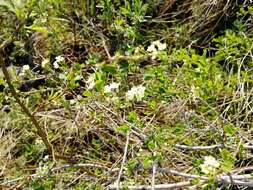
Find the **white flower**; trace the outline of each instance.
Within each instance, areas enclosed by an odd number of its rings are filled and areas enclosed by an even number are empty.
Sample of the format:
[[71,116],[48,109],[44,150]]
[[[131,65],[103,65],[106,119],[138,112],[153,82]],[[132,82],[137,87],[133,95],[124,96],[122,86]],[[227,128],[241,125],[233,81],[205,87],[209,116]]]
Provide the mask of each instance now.
[[92,76],[91,74],[86,82],[88,86],[88,87],[86,88],[90,90],[94,88],[95,84],[95,78],[93,73]]
[[120,83],[112,82],[110,86],[111,86],[112,89],[118,89],[120,85]]
[[52,164],[50,163],[44,163],[44,165],[41,161],[39,164],[39,166],[36,170],[36,177],[40,178],[45,176],[49,174],[47,173],[49,173],[51,168],[52,168]]
[[149,47],[148,45],[147,51],[150,52],[156,52],[157,50],[154,44],[152,43]]
[[196,68],[195,70],[197,73],[201,73],[201,72],[200,68]]
[[58,61],[57,63],[56,60],[53,64],[53,67],[56,69],[60,68],[59,67]]
[[42,159],[45,161],[49,160],[49,155],[44,155],[46,156]]
[[44,69],[50,61],[48,60],[50,59],[44,59],[41,64]]
[[167,45],[164,43],[162,44],[161,42],[159,46],[158,45],[158,50],[161,51],[166,49]]
[[75,81],[81,80],[82,78],[82,76],[80,75],[76,75],[75,77]]
[[57,56],[55,59],[54,64],[53,62],[53,67],[56,69],[60,68],[59,67],[59,63],[64,61],[65,59],[65,58],[61,56]]
[[158,40],[151,43],[153,44],[157,47],[159,51],[165,50],[167,46],[166,43],[162,43]]
[[22,68],[23,71],[27,71],[30,70],[30,66],[28,65],[24,65]]
[[65,60],[65,58],[61,56],[58,56],[54,59],[56,59],[56,62],[61,62]]
[[104,88],[104,93],[110,93],[112,89],[111,88],[109,85],[106,85]]
[[69,101],[70,105],[74,105],[76,102],[76,100],[74,99],[72,99]]
[[106,100],[109,102],[113,103],[117,103],[119,101],[119,97],[115,96],[111,97],[106,97]]
[[20,76],[24,76],[30,69],[30,66],[28,65],[24,65],[22,68],[20,75]]
[[216,170],[220,165],[218,161],[216,161],[216,159],[214,157],[210,156],[205,156],[204,159],[204,163],[200,165],[201,169],[202,172],[206,174],[211,174],[215,172]]
[[113,91],[111,90],[118,90],[120,83],[113,82],[109,85],[106,85],[104,88],[104,93],[109,93]]
[[29,70],[30,70],[30,66],[29,65],[25,65],[22,67],[22,71],[25,72]]
[[157,56],[158,52],[156,51],[154,52],[152,52],[152,54],[151,59],[154,60],[158,57]]
[[142,86],[135,86],[137,87],[132,87],[131,90],[129,90],[126,94],[126,99],[129,101],[134,100],[136,98],[137,101],[139,101],[144,97],[145,91],[146,88]]
[[147,51],[150,52],[155,52],[165,50],[167,46],[166,43],[162,43],[158,40],[153,42],[152,42],[150,46],[148,46]]

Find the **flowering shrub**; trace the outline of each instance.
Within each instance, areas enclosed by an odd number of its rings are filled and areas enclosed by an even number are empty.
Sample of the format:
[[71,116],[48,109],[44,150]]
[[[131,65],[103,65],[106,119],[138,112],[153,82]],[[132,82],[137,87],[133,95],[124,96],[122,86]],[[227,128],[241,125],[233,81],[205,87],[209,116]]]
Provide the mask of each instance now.
[[24,65],[22,68],[20,75],[21,76],[25,76],[30,70],[30,66],[28,65]]
[[126,99],[127,101],[131,101],[136,99],[137,101],[141,101],[143,99],[145,92],[145,90],[146,88],[140,85],[141,86],[136,86],[131,88],[126,94]]
[[104,88],[104,93],[111,93],[113,90],[116,91],[119,89],[120,83],[113,82],[109,85],[106,85]]
[[209,174],[214,174],[219,166],[220,166],[219,162],[217,161],[216,160],[214,157],[210,156],[205,156],[204,159],[204,163],[200,165],[201,170],[203,173],[208,175]]
[[159,51],[161,51],[165,50],[167,46],[166,43],[162,43],[158,40],[150,43],[152,44],[149,46],[148,45],[147,52],[150,52],[152,56],[151,57],[152,59],[156,59],[157,55],[158,55]]
[[53,66],[55,69],[59,69],[59,65],[60,63],[65,61],[64,57],[60,56],[57,56],[55,59],[54,63],[53,61]]
[[[1,186],[8,188],[35,189],[126,189],[133,183],[133,188],[154,189],[161,184],[178,187],[178,184],[185,184],[202,189],[209,189],[201,183],[210,184],[211,190],[220,185],[220,181],[216,184],[218,178],[224,174],[224,179],[228,179],[228,173],[237,178],[231,183],[250,184],[253,177],[241,171],[243,164],[249,165],[250,161],[243,162],[251,156],[252,120],[252,89],[253,83],[252,26],[248,34],[246,28],[252,24],[253,7],[246,7],[246,0],[240,11],[244,16],[236,21],[230,30],[222,31],[198,38],[198,33],[203,33],[195,29],[186,32],[187,27],[176,25],[173,19],[169,21],[167,12],[178,6],[185,2],[191,11],[183,13],[197,19],[196,15],[208,15],[218,7],[219,1],[206,1],[204,7],[209,6],[207,10],[199,10],[198,4],[203,4],[201,0],[189,1],[178,1],[171,7],[171,1],[111,0],[72,1],[50,0],[24,0],[0,1],[1,50],[5,49],[4,60],[6,66],[15,65],[9,70],[11,81],[6,84],[6,77],[0,76],[0,116],[1,130],[0,134]],[[205,17],[201,17],[198,23],[206,23],[211,27],[214,20],[204,22]],[[9,39],[13,39],[13,45],[5,47],[5,42]],[[188,38],[187,33],[196,33],[196,39]],[[200,24],[200,28],[196,24],[192,27],[205,30],[205,25]],[[221,2],[221,8],[227,12],[227,5]],[[180,14],[174,18],[179,20],[186,17]],[[29,175],[38,177],[30,183]],[[40,162],[46,154],[48,162]],[[203,45],[212,36],[218,37]],[[214,155],[198,159],[203,155]],[[239,165],[241,174],[236,173]],[[238,3],[234,3],[233,12]],[[8,88],[9,84],[13,84],[13,88]],[[160,174],[169,171],[169,175]],[[220,19],[225,22],[229,19]],[[152,169],[152,182],[150,173]],[[181,179],[186,181],[178,183]],[[229,27],[232,23],[224,26]],[[238,178],[242,174],[243,178]]]
[[158,40],[153,42],[152,42],[150,46],[148,46],[147,51],[149,52],[153,52],[165,50],[167,46],[166,43],[162,43]]
[[86,82],[87,86],[88,91],[89,90],[93,89],[96,83],[95,81],[95,77],[94,74],[91,74],[88,78]]

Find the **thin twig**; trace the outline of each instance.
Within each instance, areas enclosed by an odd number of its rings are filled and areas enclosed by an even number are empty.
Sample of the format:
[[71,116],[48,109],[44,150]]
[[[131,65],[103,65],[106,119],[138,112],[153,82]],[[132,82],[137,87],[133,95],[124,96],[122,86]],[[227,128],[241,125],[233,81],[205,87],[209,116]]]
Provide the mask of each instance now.
[[38,135],[40,136],[46,147],[48,151],[49,151],[53,158],[53,160],[55,160],[55,156],[52,144],[49,142],[47,134],[44,128],[40,126],[37,120],[34,116],[29,110],[22,102],[19,97],[13,85],[12,84],[11,78],[4,62],[3,57],[6,55],[4,51],[5,45],[1,45],[0,54],[0,65],[2,68],[3,73],[6,81],[9,87],[10,91],[12,95],[20,106],[23,111],[30,119],[36,128],[37,130]]
[[121,189],[119,188],[120,186],[120,181],[123,171],[125,163],[127,158],[127,154],[129,142],[131,132],[130,134],[130,131],[127,135],[126,144],[125,143],[124,154],[122,160],[121,167],[119,172],[118,177],[115,184],[116,184],[117,188],[115,189]]
[[[152,172],[152,180],[151,184],[152,186],[152,190],[155,190],[155,181],[156,167],[157,169],[156,159],[153,163]],[[154,154],[154,158],[156,156],[156,152],[154,152],[153,156]]]
[[[159,184],[154,186],[155,189],[158,190],[172,189],[181,188],[185,187],[190,186],[192,185],[190,181],[184,181],[186,182],[182,182],[167,184]],[[133,185],[131,186],[127,186],[128,189],[133,190],[152,190],[152,186],[150,185]],[[120,187],[113,185],[111,186],[109,186],[108,190],[114,190],[127,188],[124,186],[120,186]]]
[[[218,183],[225,184],[230,184],[239,185],[247,187],[253,187],[253,181],[248,181],[253,178],[252,174],[241,174],[243,175],[233,174],[234,173],[239,171],[234,169],[229,177],[227,174],[220,174],[215,177],[215,181]],[[119,171],[119,174],[117,180],[121,178],[125,161],[126,161],[127,149],[125,149],[125,150],[122,162],[121,168],[115,168],[112,170],[108,167],[100,164],[92,163],[66,165],[59,167],[53,168],[49,171],[49,175],[51,173],[58,172],[64,170],[68,168],[98,168],[103,169],[110,173]],[[203,176],[181,172],[168,168],[164,168],[156,167],[155,173],[171,174],[173,175],[191,179],[198,179],[203,183],[209,180],[209,178],[205,176]],[[188,183],[184,182],[158,185],[153,184],[150,186],[146,185],[138,186],[140,185],[133,186],[129,186],[129,189],[141,189],[141,186],[142,187],[146,189],[158,189],[162,187],[166,188],[167,187],[176,188],[183,187],[185,187],[180,185],[186,184],[185,185],[185,186],[189,186],[192,184],[187,182]],[[20,180],[25,179],[25,177],[15,178],[17,179],[8,180],[6,181],[1,184],[0,185],[4,185],[13,183]],[[107,188],[110,190],[116,189],[117,186],[119,190],[123,188],[117,183],[113,184],[115,185],[111,185]],[[241,170],[245,171],[251,171],[253,167],[248,167]],[[29,176],[27,177],[37,177],[37,174],[33,174]],[[129,136],[128,139],[130,138]],[[127,141],[126,144],[127,146]]]
[[[197,151],[206,150],[210,150],[220,148],[225,148],[232,149],[237,147],[235,146],[228,146],[221,144],[206,146],[190,146],[177,144],[173,146],[178,149],[179,149]],[[247,145],[243,145],[243,148],[248,149],[253,149],[253,146]]]
[[[172,174],[174,175],[183,177],[188,178],[197,178],[203,180],[208,180],[208,177],[192,174],[190,174],[182,172],[177,171],[172,169],[166,168],[157,168],[157,172],[161,173]],[[229,175],[223,173],[216,176],[216,178],[215,178],[217,182],[225,180],[226,181],[230,181],[230,177],[232,177],[233,180],[246,180],[253,179],[253,176],[249,174],[244,174],[240,175],[234,174],[231,173],[231,176],[227,176]]]
[[[118,168],[112,169],[109,168],[103,165],[94,163],[85,163],[83,164],[69,164],[58,167],[53,168],[49,170],[48,174],[51,174],[55,172],[59,172],[68,168],[78,168],[76,169],[85,168],[96,168],[103,169],[110,173],[115,172],[119,170]],[[21,177],[14,179],[4,181],[1,185],[3,185],[13,183],[20,180],[27,178],[37,177],[37,176],[36,172],[35,174],[32,174],[27,177]]]
[[238,173],[236,174],[246,172],[253,171],[253,166],[245,166],[247,167],[237,168],[233,170],[232,169],[232,173]]
[[209,150],[219,148],[224,148],[224,145],[220,144],[207,146],[190,146],[177,144],[173,146],[178,149],[189,150]]
[[50,170],[51,173],[54,172],[62,170],[69,168],[96,168],[108,170],[111,169],[103,165],[94,163],[86,163],[84,164],[68,164],[60,167],[54,168]]
[[[217,183],[233,185],[238,185],[246,187],[253,187],[253,181],[249,181],[248,180],[253,178],[250,174],[246,174],[248,175],[233,175],[229,176],[225,175],[220,176],[220,175],[215,178],[215,180]],[[180,188],[192,185],[190,181],[185,181],[183,182],[167,184],[151,185],[140,185],[128,186],[127,188],[131,190],[140,190],[144,189],[147,190],[151,190],[154,188],[157,190],[161,189]],[[204,183],[210,179],[208,177],[195,175],[189,174],[184,173],[173,170],[168,169],[163,171],[169,173],[176,175],[189,178],[200,179],[200,183]],[[125,186],[118,186],[112,185],[108,187],[108,190],[112,190],[121,189],[125,188]],[[241,181],[242,180],[243,180],[243,179],[248,181]]]
[[104,49],[107,55],[109,60],[111,60],[111,56],[109,52],[108,48],[106,44],[106,42],[103,36],[101,36]]
[[200,176],[198,175],[185,173],[177,171],[172,169],[166,168],[157,168],[157,172],[167,174],[172,174],[174,175],[183,177],[188,178],[197,178],[203,180],[207,180],[208,178],[204,176]]
[[131,126],[131,132],[142,140],[146,139],[148,137],[145,134],[131,123],[124,119],[120,118],[119,117],[118,115],[108,108],[102,104],[96,101],[94,102],[96,106],[97,106],[102,110],[104,109],[112,114],[116,117],[120,119],[123,123],[125,123],[130,126]]

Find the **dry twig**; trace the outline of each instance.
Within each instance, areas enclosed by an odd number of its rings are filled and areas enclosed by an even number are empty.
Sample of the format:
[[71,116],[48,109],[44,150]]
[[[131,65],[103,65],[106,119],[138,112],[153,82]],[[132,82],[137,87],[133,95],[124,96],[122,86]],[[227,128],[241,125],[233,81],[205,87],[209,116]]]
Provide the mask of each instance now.
[[117,187],[116,189],[119,189],[120,185],[120,181],[123,171],[125,163],[127,158],[127,154],[129,142],[130,136],[131,133],[128,133],[127,135],[126,142],[125,146],[124,153],[122,160],[121,167],[119,172],[118,177],[115,183]]
[[20,106],[23,111],[30,119],[36,128],[37,130],[38,135],[40,136],[46,147],[50,153],[53,157],[54,160],[55,158],[55,156],[52,144],[49,142],[46,131],[39,124],[37,120],[34,116],[29,110],[22,102],[19,97],[13,85],[12,84],[11,78],[4,62],[3,58],[6,55],[4,49],[6,45],[8,42],[5,44],[1,45],[0,52],[0,65],[2,68],[3,73],[6,81],[9,87],[11,93],[15,99],[16,101]]

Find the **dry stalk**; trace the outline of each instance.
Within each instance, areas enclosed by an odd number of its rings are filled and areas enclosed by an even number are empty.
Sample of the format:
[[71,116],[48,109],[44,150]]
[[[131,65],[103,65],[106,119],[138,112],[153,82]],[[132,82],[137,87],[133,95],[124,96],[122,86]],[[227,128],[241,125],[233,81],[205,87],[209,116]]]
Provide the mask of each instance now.
[[[151,186],[152,184],[152,190],[155,190],[155,177],[157,168],[157,164],[155,160],[153,163],[152,172],[152,181]],[[154,152],[153,155],[156,156],[156,152]]]
[[124,152],[122,160],[121,167],[119,172],[118,177],[116,181],[116,188],[117,190],[120,189],[120,180],[123,173],[124,166],[127,158],[128,147],[129,143],[130,135],[132,133],[128,133],[127,136],[126,142],[124,150]]
[[19,96],[14,87],[12,84],[11,78],[9,73],[7,69],[3,57],[4,59],[5,54],[4,49],[6,44],[1,45],[0,52],[0,65],[2,68],[3,74],[7,83],[9,88],[12,95],[20,106],[23,111],[30,119],[34,125],[37,130],[38,135],[40,136],[47,149],[53,157],[54,160],[55,158],[55,156],[52,144],[49,142],[47,134],[44,128],[40,126],[36,118],[22,102],[19,97]]
[[[253,187],[253,181],[249,181],[253,178],[251,174],[244,174],[238,175],[237,173],[243,172],[246,171],[252,171],[253,167],[252,166],[250,167],[242,168],[238,170],[233,170],[231,174],[229,174],[223,173],[216,176],[215,179],[216,182],[222,184],[230,184],[239,185],[247,187]],[[120,171],[122,176],[122,171],[121,168],[115,168],[112,170],[108,167],[104,165],[93,163],[85,163],[87,164],[82,164],[64,165],[60,167],[52,168],[48,173],[52,173],[56,172],[57,173],[68,168],[98,168],[106,170],[108,173],[112,173]],[[197,185],[204,184],[207,180],[208,182],[209,178],[205,176],[201,176],[199,175],[186,173],[175,170],[168,168],[164,168],[156,167],[156,173],[166,174],[170,174],[176,176],[178,176],[189,179],[199,179],[200,181],[201,182]],[[153,190],[151,189],[176,188],[180,188],[192,185],[190,181],[184,181],[182,182],[173,183],[167,184],[160,184],[154,185],[156,184],[148,185],[138,185],[128,186],[129,189],[137,190],[140,189],[148,189]],[[11,184],[16,182],[25,178],[26,177],[21,177],[14,179],[5,181],[1,185]],[[118,189],[122,189],[123,187],[119,184],[116,183],[112,185],[109,185],[107,189],[109,190]],[[36,177],[37,175],[38,174],[33,174],[28,177]],[[124,161],[127,158],[123,158]],[[123,152],[126,153],[127,151]],[[126,156],[126,154],[123,155]]]
[[[185,187],[190,186],[192,185],[190,181],[184,181],[186,182],[181,182],[169,184],[159,184],[154,186],[155,189],[158,190],[172,189],[181,188]],[[152,186],[150,185],[134,185],[132,186],[128,186],[127,188],[131,190],[152,190]],[[107,189],[110,190],[115,190],[118,188],[115,186],[111,186]],[[124,189],[123,185],[122,187],[121,185],[120,189]]]
[[[191,151],[189,150],[194,151],[198,151],[209,150],[222,148],[226,148],[231,149],[235,148],[235,149],[239,147],[237,146],[228,146],[221,144],[206,146],[191,146],[176,144],[174,147],[178,149],[186,150]],[[253,149],[253,146],[247,145],[243,145],[242,144],[243,148],[251,150]]]

